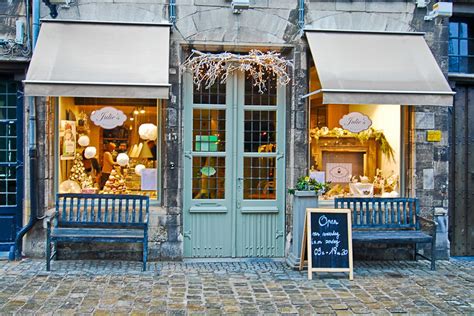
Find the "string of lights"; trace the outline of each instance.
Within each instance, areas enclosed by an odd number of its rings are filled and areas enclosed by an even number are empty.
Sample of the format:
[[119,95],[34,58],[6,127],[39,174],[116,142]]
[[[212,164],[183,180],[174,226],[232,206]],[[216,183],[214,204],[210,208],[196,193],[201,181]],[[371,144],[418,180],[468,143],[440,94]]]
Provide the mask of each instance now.
[[199,89],[202,84],[207,90],[217,82],[224,83],[229,76],[236,71],[242,71],[247,72],[253,81],[253,85],[258,87],[259,93],[263,93],[267,90],[266,86],[268,75],[272,75],[277,77],[277,82],[282,85],[287,85],[290,81],[290,77],[288,73],[288,68],[293,66],[292,62],[282,57],[280,53],[272,51],[264,53],[258,50],[252,50],[246,55],[233,54],[228,52],[218,53],[205,53],[192,49],[192,53],[182,65],[183,71],[190,71],[193,75],[193,82]]

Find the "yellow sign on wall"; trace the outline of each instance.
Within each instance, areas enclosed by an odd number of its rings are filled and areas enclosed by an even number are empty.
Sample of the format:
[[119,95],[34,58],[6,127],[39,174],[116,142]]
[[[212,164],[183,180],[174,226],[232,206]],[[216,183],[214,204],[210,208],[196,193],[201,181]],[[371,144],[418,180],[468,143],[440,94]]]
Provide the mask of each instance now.
[[442,132],[439,130],[428,130],[426,134],[426,140],[429,142],[440,142],[442,138]]

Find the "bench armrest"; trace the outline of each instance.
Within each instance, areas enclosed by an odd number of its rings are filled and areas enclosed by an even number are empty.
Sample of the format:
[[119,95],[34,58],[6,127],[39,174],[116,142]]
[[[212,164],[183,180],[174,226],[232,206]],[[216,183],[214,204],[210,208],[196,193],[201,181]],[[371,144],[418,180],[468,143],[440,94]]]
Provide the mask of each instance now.
[[416,215],[418,221],[424,222],[430,225],[431,227],[431,234],[433,238],[433,239],[435,243],[436,237],[438,223],[434,220],[429,219],[425,217],[418,215]]
[[50,227],[52,222],[58,217],[59,213],[58,211],[54,210],[52,211],[50,211],[45,214],[44,222],[46,226],[46,227]]
[[426,223],[430,224],[434,226],[437,226],[437,222],[433,220],[427,218],[419,215],[417,215],[417,220],[419,220]]

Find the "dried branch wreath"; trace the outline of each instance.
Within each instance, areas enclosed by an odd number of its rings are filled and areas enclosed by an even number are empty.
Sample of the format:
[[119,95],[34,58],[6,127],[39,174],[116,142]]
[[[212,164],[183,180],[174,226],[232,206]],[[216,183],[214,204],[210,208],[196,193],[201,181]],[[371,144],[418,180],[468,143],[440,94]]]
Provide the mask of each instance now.
[[214,54],[212,53],[205,53],[192,49],[192,53],[182,65],[182,69],[191,71],[193,75],[193,82],[199,89],[202,84],[207,89],[217,82],[221,83],[225,83],[227,78],[234,72],[238,70],[248,72],[253,81],[254,86],[258,87],[259,93],[263,93],[266,89],[267,79],[269,75],[276,76],[279,84],[284,85],[290,83],[290,77],[287,71],[289,67],[293,67],[292,62],[282,57],[280,53],[272,51],[264,53],[258,50],[252,50],[246,55],[240,55],[226,52]]

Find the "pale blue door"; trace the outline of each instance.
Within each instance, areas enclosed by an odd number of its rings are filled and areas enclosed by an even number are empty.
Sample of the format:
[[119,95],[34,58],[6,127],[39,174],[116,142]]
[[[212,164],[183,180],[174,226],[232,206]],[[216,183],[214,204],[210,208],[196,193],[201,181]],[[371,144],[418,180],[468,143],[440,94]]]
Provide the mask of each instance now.
[[275,78],[269,77],[267,83],[268,88],[261,94],[243,72],[226,79],[226,84],[217,84],[209,89],[196,89],[189,74],[185,74],[184,113],[184,224],[184,257],[280,257],[284,256],[285,150],[284,104],[285,100],[284,88],[277,87]]

